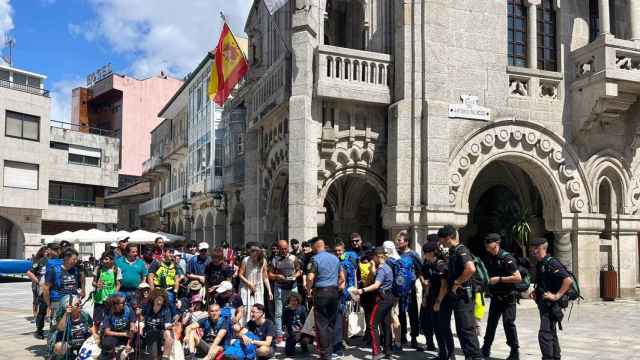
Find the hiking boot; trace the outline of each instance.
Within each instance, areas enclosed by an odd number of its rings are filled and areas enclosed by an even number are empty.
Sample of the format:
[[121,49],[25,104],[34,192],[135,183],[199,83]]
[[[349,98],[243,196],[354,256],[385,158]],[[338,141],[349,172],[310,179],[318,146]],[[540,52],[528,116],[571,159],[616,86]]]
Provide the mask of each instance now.
[[416,338],[412,338],[411,343],[411,348],[415,349],[416,351],[421,352],[425,351],[425,348],[423,347],[419,344],[418,343]]
[[490,347],[483,346],[481,349],[482,356],[486,358],[489,358],[490,356]]
[[519,360],[519,351],[516,349],[512,349],[510,352],[509,356],[505,359],[508,360]]

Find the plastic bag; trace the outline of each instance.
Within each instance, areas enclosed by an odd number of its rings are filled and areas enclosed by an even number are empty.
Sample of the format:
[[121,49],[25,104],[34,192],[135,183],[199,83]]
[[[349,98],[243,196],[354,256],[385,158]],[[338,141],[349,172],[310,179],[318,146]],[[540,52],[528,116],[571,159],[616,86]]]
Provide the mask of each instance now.
[[475,292],[475,304],[474,313],[475,317],[477,320],[481,320],[485,314],[486,306],[484,299],[483,294],[479,292]]
[[359,303],[355,302],[348,306],[349,311],[347,319],[348,324],[347,329],[347,337],[350,338],[355,336],[359,336],[363,334],[366,328],[366,324],[364,311],[359,305]]
[[170,356],[170,360],[184,360],[184,352],[182,344],[179,340],[175,339],[173,343],[172,351],[171,352]]
[[77,360],[91,360],[98,359],[101,353],[101,349],[93,336],[91,336],[84,342],[78,353]]
[[314,308],[311,308],[303,326],[301,333],[315,337],[316,333],[315,328]]

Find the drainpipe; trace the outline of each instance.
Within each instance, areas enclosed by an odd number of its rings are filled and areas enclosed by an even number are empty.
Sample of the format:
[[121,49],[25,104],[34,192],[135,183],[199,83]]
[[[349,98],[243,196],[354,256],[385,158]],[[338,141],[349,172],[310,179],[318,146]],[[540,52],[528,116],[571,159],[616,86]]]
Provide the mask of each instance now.
[[617,293],[617,297],[620,298],[621,296],[621,275],[620,256],[621,258],[620,251],[620,214],[618,210],[617,212],[617,228],[616,245],[617,249],[616,253],[617,257],[617,266],[618,264],[617,275],[618,286],[617,288],[618,292]]

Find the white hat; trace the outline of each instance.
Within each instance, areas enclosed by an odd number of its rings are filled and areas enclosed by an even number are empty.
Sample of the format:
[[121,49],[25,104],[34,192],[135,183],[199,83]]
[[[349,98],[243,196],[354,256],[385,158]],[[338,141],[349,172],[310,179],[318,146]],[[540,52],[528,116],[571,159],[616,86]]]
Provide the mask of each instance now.
[[150,289],[150,285],[149,284],[145,282],[141,282],[138,287],[138,289]]
[[209,247],[208,243],[204,242],[200,242],[198,246],[198,250],[208,250],[209,248]]
[[118,246],[116,242],[112,242],[110,245],[110,246],[115,248],[118,247]]
[[386,241],[383,243],[383,247],[387,256],[391,258],[397,259],[401,258],[397,252],[395,245],[393,241]]
[[233,289],[231,282],[227,281],[222,281],[216,289],[216,293],[220,294],[231,290]]

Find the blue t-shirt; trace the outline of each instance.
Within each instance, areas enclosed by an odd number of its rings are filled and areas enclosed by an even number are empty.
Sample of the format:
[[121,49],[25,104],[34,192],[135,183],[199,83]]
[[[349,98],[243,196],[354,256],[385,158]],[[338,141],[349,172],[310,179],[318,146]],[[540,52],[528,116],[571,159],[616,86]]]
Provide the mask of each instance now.
[[419,274],[420,274],[422,266],[422,261],[419,256],[415,251],[411,250],[407,250],[399,254],[402,259],[406,261],[410,260],[413,264],[412,268],[415,278]]
[[315,288],[338,287],[339,274],[341,268],[339,259],[334,255],[327,252],[323,251],[313,257],[311,262],[309,271],[315,273],[316,275],[314,286]]
[[228,345],[232,336],[231,329],[231,322],[229,318],[225,317],[220,317],[215,323],[210,317],[206,317],[208,318],[203,319],[198,322],[199,326],[203,329],[203,340],[208,343],[212,343],[215,339],[220,331],[223,329],[227,330],[227,332],[219,345],[224,347]]
[[393,271],[389,265],[385,263],[377,269],[375,280],[375,282],[379,282],[381,285],[379,289],[384,292],[391,290],[393,283]]
[[121,290],[128,290],[137,289],[140,283],[144,281],[148,274],[148,270],[143,260],[138,258],[132,263],[128,262],[125,257],[121,257],[116,259],[115,264],[120,269],[122,278],[121,281]]
[[127,306],[126,304],[124,310],[121,314],[107,314],[104,319],[102,325],[104,329],[110,329],[116,332],[127,332],[130,328],[130,324],[135,321],[135,314],[133,310]]
[[204,276],[206,272],[207,265],[209,264],[211,260],[209,256],[203,259],[200,258],[200,256],[194,256],[188,261],[187,268],[187,274],[192,274],[200,276]]
[[77,295],[80,287],[80,272],[78,268],[74,266],[72,269],[66,270],[60,265],[54,265],[47,270],[45,277],[45,282],[50,285],[50,301],[57,301],[65,295]]

